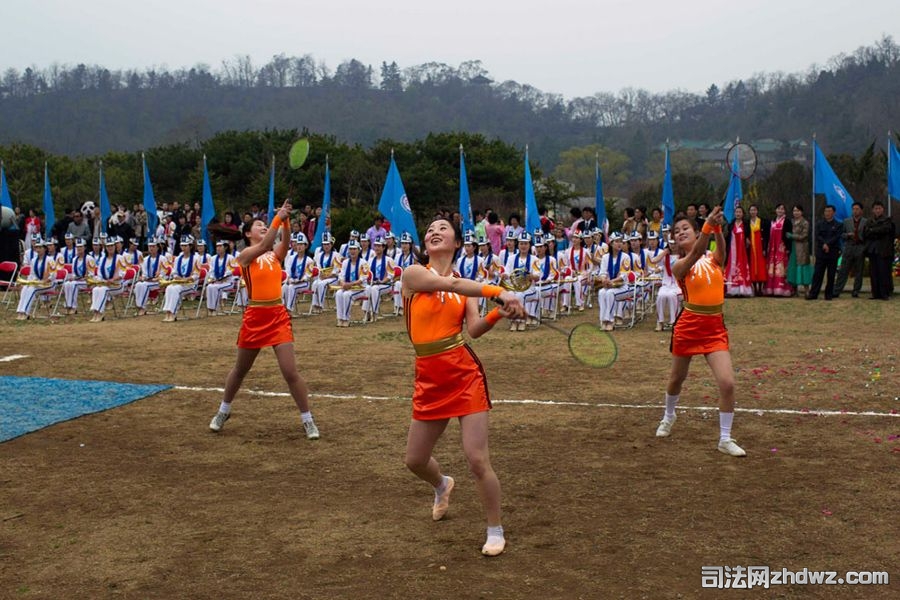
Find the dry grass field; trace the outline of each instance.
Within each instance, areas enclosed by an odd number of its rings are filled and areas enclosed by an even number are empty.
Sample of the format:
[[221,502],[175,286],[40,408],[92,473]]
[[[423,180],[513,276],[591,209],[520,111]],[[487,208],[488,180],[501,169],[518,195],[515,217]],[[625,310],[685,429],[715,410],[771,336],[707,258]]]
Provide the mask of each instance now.
[[[0,356],[20,353],[29,357],[0,364],[0,374],[180,385],[117,409],[81,417],[0,444],[0,598],[486,598],[897,598],[900,584],[900,476],[900,300],[877,302],[846,297],[832,302],[779,299],[728,300],[726,310],[738,383],[738,406],[734,434],[749,456],[735,460],[716,451],[717,421],[715,392],[706,364],[695,360],[672,438],[654,438],[669,362],[668,333],[656,333],[650,320],[614,334],[621,350],[616,364],[606,370],[587,370],[568,357],[563,336],[546,328],[514,334],[501,327],[471,344],[486,368],[494,406],[491,416],[491,455],[503,487],[507,552],[494,560],[482,557],[483,515],[460,448],[458,424],[451,424],[435,454],[457,482],[448,517],[437,524],[430,519],[431,490],[405,469],[402,458],[410,413],[413,355],[400,318],[338,330],[331,315],[293,320],[297,361],[309,383],[322,440],[307,441],[291,398],[253,392],[286,392],[270,350],[262,353],[235,404],[233,417],[218,436],[207,429],[233,358],[239,316],[161,323],[159,315],[90,324],[83,317],[22,323],[0,312]],[[844,571],[888,571],[890,586],[786,585],[751,591],[702,589],[700,567],[717,565]],[[561,321],[569,326],[597,316],[587,312]]]

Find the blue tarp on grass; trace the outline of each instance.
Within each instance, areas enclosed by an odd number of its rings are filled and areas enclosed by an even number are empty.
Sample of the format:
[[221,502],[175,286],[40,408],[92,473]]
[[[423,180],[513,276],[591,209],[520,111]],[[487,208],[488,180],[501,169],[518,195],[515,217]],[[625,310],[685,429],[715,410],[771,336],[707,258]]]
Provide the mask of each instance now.
[[126,384],[113,382],[55,379],[32,377],[0,376],[0,443],[53,424],[120,406],[157,393],[173,386],[150,384]]

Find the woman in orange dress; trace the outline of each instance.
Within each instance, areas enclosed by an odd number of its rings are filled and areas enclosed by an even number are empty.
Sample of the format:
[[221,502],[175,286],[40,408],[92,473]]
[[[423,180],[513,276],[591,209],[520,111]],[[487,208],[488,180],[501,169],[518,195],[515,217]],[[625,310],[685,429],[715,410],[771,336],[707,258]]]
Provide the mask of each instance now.
[[[307,438],[312,440],[319,439],[320,435],[309,409],[307,385],[296,369],[291,319],[282,302],[282,266],[288,247],[290,236],[289,218],[291,206],[286,200],[268,228],[262,219],[253,219],[247,238],[251,244],[237,256],[249,300],[243,319],[237,342],[237,357],[235,365],[226,378],[224,396],[218,411],[210,423],[210,429],[215,432],[220,431],[230,416],[232,402],[244,378],[251,368],[260,350],[266,347],[273,347],[280,370],[301,413],[301,418]],[[273,247],[279,229],[281,229],[281,239],[277,247]]]
[[[676,419],[675,408],[693,356],[704,355],[719,388],[719,412],[720,432],[718,450],[731,456],[746,456],[746,452],[730,437],[734,414],[734,373],[729,348],[729,341],[723,318],[725,242],[722,230],[724,217],[720,205],[710,213],[698,237],[695,221],[686,217],[676,217],[673,228],[676,248],[680,258],[672,266],[672,272],[683,292],[683,307],[673,328],[671,347],[673,361],[665,397],[665,412],[656,432],[656,437],[668,437]],[[711,235],[716,239],[716,252],[707,251]]]
[[[408,434],[405,463],[414,474],[434,487],[435,498],[432,510],[432,520],[440,520],[446,514],[455,480],[444,475],[431,452],[451,418],[459,418],[463,449],[487,516],[487,538],[481,552],[491,557],[502,553],[505,547],[500,511],[500,484],[490,462],[488,450],[488,411],[491,407],[483,366],[462,336],[463,322],[470,337],[476,339],[491,329],[502,317],[519,318],[524,314],[522,305],[515,294],[499,287],[453,276],[453,255],[461,246],[460,234],[447,219],[437,219],[428,226],[424,240],[426,255],[422,265],[411,265],[402,273],[401,290],[408,333],[416,352],[415,381],[413,400],[413,415]],[[497,298],[504,304],[480,318],[478,302],[479,297]]]

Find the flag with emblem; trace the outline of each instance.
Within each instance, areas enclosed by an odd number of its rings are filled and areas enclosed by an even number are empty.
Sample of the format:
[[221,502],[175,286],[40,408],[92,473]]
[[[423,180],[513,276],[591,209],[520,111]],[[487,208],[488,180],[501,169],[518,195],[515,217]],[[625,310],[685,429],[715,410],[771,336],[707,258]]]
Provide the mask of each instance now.
[[412,237],[415,245],[419,246],[419,239],[413,214],[392,152],[389,169],[378,206],[379,211],[391,224],[392,230],[398,234],[409,233]]

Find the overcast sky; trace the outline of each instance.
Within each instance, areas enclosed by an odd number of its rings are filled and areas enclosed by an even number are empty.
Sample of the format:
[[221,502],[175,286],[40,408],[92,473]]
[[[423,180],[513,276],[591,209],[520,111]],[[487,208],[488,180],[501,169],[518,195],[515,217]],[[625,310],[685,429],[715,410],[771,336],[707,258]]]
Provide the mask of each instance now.
[[2,0],[0,11],[0,68],[46,67],[53,62],[100,64],[112,69],[166,65],[171,69],[205,63],[218,70],[223,60],[248,53],[259,66],[278,53],[294,55],[312,54],[333,69],[341,62],[354,57],[378,69],[382,61],[396,60],[402,68],[435,60],[456,66],[462,61],[480,58],[495,81],[511,79],[571,98],[634,86],[658,92],[676,88],[701,93],[712,83],[722,83],[762,72],[797,72],[890,34],[900,42],[900,0],[762,0],[739,2],[723,0],[540,0],[457,0],[443,3],[426,0],[349,1],[259,0],[146,0],[138,3],[119,0]]

